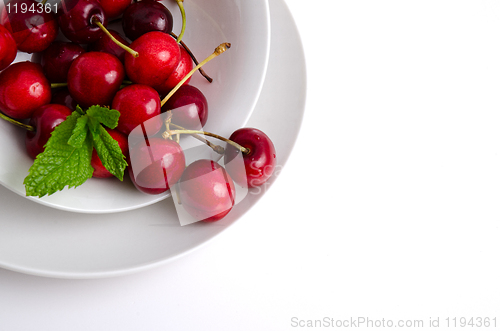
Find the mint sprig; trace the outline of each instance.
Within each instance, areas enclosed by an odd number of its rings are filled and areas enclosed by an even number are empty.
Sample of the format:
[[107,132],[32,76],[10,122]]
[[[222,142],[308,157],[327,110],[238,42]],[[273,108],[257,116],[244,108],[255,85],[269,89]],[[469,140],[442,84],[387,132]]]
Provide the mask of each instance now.
[[108,171],[121,180],[123,180],[124,171],[127,165],[125,158],[117,142],[110,135],[103,126],[104,125],[112,129],[117,126],[120,114],[118,111],[98,106],[92,106],[85,112],[79,107],[63,122],[55,128],[45,147],[45,151],[37,156],[29,170],[29,174],[24,180],[26,195],[42,197],[46,195],[50,195],[67,187],[71,188],[79,186],[92,176],[94,170],[91,165],[92,150],[95,149],[103,165]]

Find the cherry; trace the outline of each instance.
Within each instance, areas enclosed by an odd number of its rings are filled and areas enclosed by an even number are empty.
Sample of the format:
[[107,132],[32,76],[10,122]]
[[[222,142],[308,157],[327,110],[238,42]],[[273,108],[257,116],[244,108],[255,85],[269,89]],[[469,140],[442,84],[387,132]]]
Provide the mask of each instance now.
[[146,85],[136,84],[132,84],[118,91],[113,99],[111,107],[119,111],[120,115],[117,130],[127,135],[136,127],[147,121],[147,127],[148,135],[154,135],[160,130],[163,124],[160,117],[161,109],[160,101],[158,93],[152,88]]
[[141,55],[136,58],[129,53],[125,54],[125,68],[128,76],[132,82],[152,86],[156,86],[162,84],[174,70],[180,61],[180,50],[179,46],[171,36],[163,32],[153,31],[145,34],[140,37],[129,46]]
[[52,98],[51,103],[54,104],[58,104],[63,105],[67,107],[72,111],[76,110],[77,103],[76,102],[70,94],[68,89],[67,88],[63,88],[55,91],[52,94]]
[[68,108],[62,105],[56,104],[47,104],[36,109],[33,113],[28,123],[32,127],[34,128],[34,131],[27,131],[25,140],[26,150],[31,158],[35,159],[37,155],[43,152],[45,148],[44,148],[54,129],[54,128],[65,120],[67,116],[71,115],[72,111]]
[[[19,50],[27,53],[40,52],[47,48],[57,36],[59,28],[54,15],[50,12],[44,10],[40,11],[39,3],[33,0],[12,0],[9,7],[4,7],[1,16],[0,22],[11,32]],[[28,10],[24,12],[20,9],[25,6]],[[35,10],[30,10],[32,8]]]
[[17,54],[17,46],[15,41],[10,32],[4,27],[0,24],[0,70],[4,69],[13,62]]
[[61,30],[66,37],[72,41],[83,44],[94,43],[101,37],[103,33],[108,35],[110,39],[135,57],[138,57],[138,53],[118,41],[114,37],[106,28],[108,21],[103,8],[98,0],[63,0],[60,2],[61,10],[58,19],[61,26]]
[[[96,51],[103,52],[111,54],[115,56],[124,64],[126,50],[119,46],[113,41],[104,33],[97,41],[89,45],[88,50],[91,51]],[[118,32],[113,30],[109,30],[112,36],[124,45],[128,46],[131,44],[123,38]]]
[[159,194],[169,190],[171,185],[177,182],[181,176],[185,168],[185,156],[179,144],[172,140],[153,137],[138,143],[130,148],[130,158],[129,175],[137,189],[148,194]]
[[70,66],[75,59],[86,51],[78,44],[69,42],[55,41],[41,54],[41,63],[45,75],[51,83],[59,83],[66,82]]
[[41,65],[27,61],[13,64],[0,73],[0,110],[7,115],[16,119],[25,119],[31,117],[31,115],[37,108],[50,102],[51,98],[51,89],[50,84],[43,74]]
[[161,3],[151,0],[141,0],[143,1],[136,2],[131,5],[125,10],[122,20],[122,24],[125,35],[131,40],[135,40],[147,32],[158,31],[168,33],[172,32],[173,22],[173,18],[171,12]]
[[241,152],[229,144],[225,151],[224,160],[227,170],[235,181],[242,186],[254,187],[262,185],[271,177],[276,165],[276,153],[274,145],[268,136],[260,130],[253,128],[242,128],[234,132],[228,139],[246,148],[249,153],[243,153],[244,170],[238,162],[230,162]]
[[116,57],[107,53],[99,52],[89,52],[83,54],[73,61],[68,73],[68,88],[71,95],[75,100],[79,104],[83,107],[88,107],[92,105],[98,105],[105,106],[110,105],[123,80],[125,75],[123,65]]
[[198,220],[208,222],[219,220],[228,214],[234,205],[235,199],[235,187],[232,179],[222,166],[211,160],[205,159],[201,159],[190,164],[185,170],[179,182],[179,194],[182,205],[189,214]]
[[100,3],[105,13],[109,20],[119,17],[126,9],[131,3],[131,0],[99,0]]
[[[159,85],[154,87],[161,95],[165,95],[179,83],[193,68],[193,62],[190,55],[184,47],[180,47],[181,58],[179,63],[172,73],[170,75],[166,81]],[[184,82],[184,85],[188,84],[191,78],[190,76],[189,79]]]
[[[93,177],[98,178],[108,178],[114,176],[103,166],[102,162],[98,156],[97,151],[94,149],[92,153],[91,166],[94,168]],[[128,155],[128,140],[126,136],[115,130],[110,129],[106,127],[106,130],[114,140],[116,140],[124,156],[127,157]]]
[[103,33],[99,26],[93,20],[97,20],[105,26],[107,25],[107,18],[101,5],[98,0],[62,0],[59,5],[58,14],[59,12],[58,20],[62,33],[71,41],[81,44],[87,44],[97,41]]
[[202,128],[206,124],[208,116],[208,104],[206,99],[202,92],[194,86],[188,85],[182,85],[162,107],[162,111],[172,110],[172,122],[181,126],[187,129],[198,130]]

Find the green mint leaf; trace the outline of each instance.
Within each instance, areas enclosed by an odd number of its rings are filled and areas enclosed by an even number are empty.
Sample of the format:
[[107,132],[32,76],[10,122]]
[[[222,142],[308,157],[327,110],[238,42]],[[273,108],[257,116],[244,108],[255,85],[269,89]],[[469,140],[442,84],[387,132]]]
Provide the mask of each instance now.
[[127,163],[118,143],[114,140],[102,125],[112,128],[117,127],[120,112],[99,106],[92,106],[85,113],[79,105],[75,111],[63,122],[56,127],[45,147],[45,151],[37,156],[24,181],[27,196],[35,196],[42,197],[46,195],[50,195],[67,187],[71,188],[81,185],[92,176],[94,170],[91,165],[92,152],[95,147],[97,153],[105,168],[122,181]]
[[122,181],[124,175],[124,171],[127,166],[128,165],[122,152],[116,140],[112,138],[110,134],[100,125],[99,134],[92,134],[93,139],[94,147],[104,167],[112,174]]
[[89,129],[93,136],[101,134],[100,133],[100,128],[102,127],[99,121],[93,117],[89,117],[88,126]]
[[76,110],[66,120],[56,127],[46,145],[44,152],[38,155],[33,164],[29,170],[29,174],[24,180],[25,187],[27,196],[36,196],[41,197],[52,194],[63,189],[67,186],[71,188],[83,184],[86,180],[92,176],[93,170],[90,164],[92,152],[92,139],[88,134],[79,148],[70,145],[68,142],[76,128],[78,120],[81,116]]
[[98,106],[92,106],[87,110],[87,114],[91,117],[109,128],[114,129],[118,124],[118,120],[120,116],[120,112],[116,110],[104,107]]
[[85,115],[78,118],[76,124],[75,128],[73,129],[72,134],[68,141],[68,144],[76,148],[80,148],[83,144],[86,139],[88,130],[87,124],[89,119],[90,118],[86,115]]
[[76,106],[76,110],[79,114],[84,115],[85,115],[85,113],[82,108],[78,105]]

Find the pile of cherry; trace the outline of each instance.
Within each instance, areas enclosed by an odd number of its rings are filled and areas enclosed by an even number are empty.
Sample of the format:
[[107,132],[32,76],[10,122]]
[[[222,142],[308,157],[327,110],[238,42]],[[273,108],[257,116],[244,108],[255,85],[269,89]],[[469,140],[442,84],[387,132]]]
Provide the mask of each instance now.
[[[228,48],[231,44],[221,44],[211,56],[194,68],[193,61],[198,62],[181,40],[185,27],[185,14],[182,0],[177,0],[183,19],[182,30],[178,37],[172,33],[173,21],[171,13],[162,3],[151,0],[62,0],[58,6],[32,0],[11,0],[3,9],[0,20],[0,116],[26,129],[26,151],[34,159],[42,152],[55,127],[64,121],[79,105],[84,109],[93,105],[109,107],[120,112],[118,127],[107,131],[118,143],[129,164],[128,172],[136,188],[148,194],[161,194],[176,184],[182,206],[198,220],[215,221],[225,216],[235,204],[235,183],[249,188],[263,185],[271,176],[275,167],[276,157],[273,143],[262,131],[252,128],[238,129],[227,139],[202,131],[208,117],[207,100],[199,89],[188,84],[190,77],[201,65]],[[190,134],[203,141],[199,134],[220,138],[228,143],[225,149],[206,140],[205,143],[224,156],[225,168],[212,160],[200,159],[186,166],[184,153],[178,142],[179,134]],[[151,133],[151,122],[143,144],[129,145],[128,137],[135,128],[158,119]],[[102,164],[94,150],[92,157],[93,177],[103,178],[112,176]],[[39,53],[40,63],[26,61],[12,64],[18,52]],[[125,36],[105,28],[110,20],[121,20]],[[231,167],[231,162],[238,154],[243,157],[244,167]],[[60,31],[70,42],[55,40]],[[166,124],[160,120],[162,112],[168,114]],[[131,159],[138,172],[134,174]]]

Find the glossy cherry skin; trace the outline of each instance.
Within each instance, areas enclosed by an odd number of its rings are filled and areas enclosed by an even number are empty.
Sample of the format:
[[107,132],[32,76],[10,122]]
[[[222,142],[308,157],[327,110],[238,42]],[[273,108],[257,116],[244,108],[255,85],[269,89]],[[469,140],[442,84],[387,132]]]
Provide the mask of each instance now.
[[96,105],[106,106],[111,105],[114,96],[119,89],[125,75],[122,63],[115,56],[102,52],[89,52],[83,54],[73,61],[68,73],[68,88],[71,95],[80,106],[85,107]]
[[[57,36],[59,28],[55,16],[50,12],[48,13],[44,10],[39,14],[39,3],[33,0],[12,0],[10,3],[10,14],[8,11],[8,7],[4,7],[1,17],[0,22],[11,32],[19,50],[28,53],[40,52],[47,48],[55,39]],[[28,9],[24,14],[20,7],[25,4]],[[30,8],[34,8],[34,12],[30,10]]]
[[[193,69],[193,62],[190,55],[184,48],[185,47],[180,47],[181,57],[180,62],[174,70],[170,75],[166,81],[159,85],[154,87],[161,95],[167,95],[170,91],[172,89]],[[182,85],[187,85],[191,79],[190,77]]]
[[52,92],[52,96],[51,103],[54,104],[58,104],[63,105],[67,107],[72,111],[76,110],[77,103],[76,102],[70,94],[68,89],[66,88],[62,88],[64,89],[59,89]]
[[73,61],[86,51],[79,45],[75,43],[69,42],[55,41],[42,53],[40,65],[41,64],[45,75],[51,83],[62,83],[67,81],[68,71]]
[[205,159],[201,159],[190,164],[185,170],[179,182],[180,193],[180,198],[182,205],[189,214],[200,221],[210,222],[219,220],[228,214],[234,205],[235,199],[235,187],[230,175],[226,172],[224,168],[214,161]]
[[254,128],[244,128],[234,131],[229,139],[250,150],[249,154],[243,154],[244,169],[239,162],[231,162],[240,152],[235,148],[229,145],[226,148],[224,158],[225,165],[227,170],[231,175],[235,182],[242,186],[255,187],[262,185],[270,178],[274,171],[276,164],[276,151],[274,145],[271,140],[266,134],[259,130]]
[[36,109],[33,113],[28,123],[30,125],[35,128],[35,131],[27,131],[25,140],[26,150],[31,158],[35,159],[37,155],[43,152],[45,148],[44,148],[55,127],[64,121],[72,112],[70,109],[62,105],[56,104],[47,104]]
[[[104,33],[97,41],[89,45],[88,50],[91,51],[103,52],[111,54],[115,56],[124,64],[125,59],[125,55],[126,51],[114,42]],[[129,47],[130,43],[121,36],[117,31],[113,30],[108,30],[113,36],[115,38],[123,44]]]
[[59,5],[58,12],[58,20],[62,33],[71,41],[81,44],[87,44],[97,41],[103,33],[101,29],[92,21],[94,17],[98,20],[105,26],[107,26],[107,18],[101,5],[98,0],[62,0]]
[[16,119],[28,119],[36,109],[41,106],[49,103],[51,99],[51,89],[50,84],[43,74],[41,65],[27,61],[13,64],[0,73],[0,111],[9,116]]
[[4,69],[13,62],[17,54],[17,46],[15,41],[10,32],[4,27],[0,24],[0,70]]
[[173,18],[171,12],[161,3],[151,0],[141,0],[143,1],[136,2],[131,5],[125,10],[122,20],[122,26],[125,34],[130,40],[135,40],[147,32],[156,31],[160,31],[168,34],[172,32],[173,24]]
[[174,141],[157,137],[154,137],[130,147],[130,152],[129,175],[137,189],[148,194],[160,194],[169,190],[171,185],[177,182],[181,176],[185,168],[185,156],[179,144]]
[[170,97],[162,108],[163,112],[170,110],[172,111],[172,122],[187,129],[199,130],[206,124],[208,117],[208,104],[206,99],[202,92],[194,86],[188,85],[183,85]]
[[156,31],[146,33],[133,42],[130,47],[139,53],[139,57],[135,58],[128,52],[125,56],[125,67],[127,75],[132,82],[152,86],[156,86],[162,84],[176,68],[180,60],[180,50],[179,46],[171,36],[165,33]]
[[[104,166],[97,153],[95,149],[92,151],[91,166],[95,169],[92,176],[96,178],[108,178],[113,176]],[[128,141],[127,137],[118,131],[107,128],[106,129],[112,138],[116,140],[124,156],[128,158]]]
[[100,3],[104,10],[105,14],[109,20],[116,18],[122,14],[127,8],[131,3],[131,0],[99,0]]
[[161,102],[158,93],[152,88],[148,86],[139,84],[133,84],[122,89],[116,93],[111,105],[112,109],[118,110],[120,114],[117,130],[127,135],[136,127],[147,121],[147,129],[148,135],[153,135],[157,133],[162,126],[161,114]]

